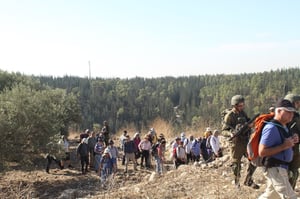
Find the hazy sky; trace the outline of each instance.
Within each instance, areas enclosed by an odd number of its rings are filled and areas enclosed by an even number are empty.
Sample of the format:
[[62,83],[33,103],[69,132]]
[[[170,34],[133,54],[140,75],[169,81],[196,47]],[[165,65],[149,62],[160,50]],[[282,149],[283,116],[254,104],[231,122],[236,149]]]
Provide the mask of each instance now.
[[192,75],[242,73],[268,71],[280,68],[298,67],[300,63],[300,28],[299,24],[300,14],[300,1],[294,0],[253,0],[249,1],[237,0],[180,0],[68,0],[0,0],[0,69],[10,72],[20,72],[24,74],[61,76],[68,75],[84,77],[89,76],[89,60],[91,68],[92,77],[136,77],[187,76]]

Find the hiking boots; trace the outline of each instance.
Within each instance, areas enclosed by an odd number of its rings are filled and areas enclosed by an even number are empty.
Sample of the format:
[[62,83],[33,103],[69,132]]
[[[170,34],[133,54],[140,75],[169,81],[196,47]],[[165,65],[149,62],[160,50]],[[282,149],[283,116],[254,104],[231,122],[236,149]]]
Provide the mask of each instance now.
[[70,169],[75,168],[71,165],[68,165],[69,170]]
[[252,183],[244,183],[245,186],[248,186],[254,189],[258,189],[261,187],[252,181]]
[[260,187],[260,186],[254,183],[253,183],[249,186],[252,187],[254,189],[259,189]]
[[239,178],[235,178],[234,183],[236,188],[239,189],[240,189],[240,187]]
[[250,180],[245,180],[244,185],[247,186],[248,186],[254,189],[258,189],[261,187],[255,183],[254,182],[251,178]]

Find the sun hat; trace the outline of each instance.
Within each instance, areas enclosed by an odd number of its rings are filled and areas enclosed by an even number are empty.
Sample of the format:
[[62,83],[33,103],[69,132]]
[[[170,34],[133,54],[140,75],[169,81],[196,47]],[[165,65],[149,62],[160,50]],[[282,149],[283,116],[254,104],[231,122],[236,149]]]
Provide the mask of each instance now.
[[212,129],[209,127],[207,127],[206,130],[206,132],[212,132]]
[[291,112],[296,112],[296,110],[292,103],[288,100],[286,99],[281,99],[277,101],[276,105],[276,109],[277,109],[285,110]]

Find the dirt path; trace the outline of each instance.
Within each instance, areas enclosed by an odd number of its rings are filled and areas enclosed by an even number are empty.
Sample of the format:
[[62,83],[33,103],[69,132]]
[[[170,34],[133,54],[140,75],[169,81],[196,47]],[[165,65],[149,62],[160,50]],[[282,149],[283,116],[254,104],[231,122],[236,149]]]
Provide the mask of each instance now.
[[133,167],[131,162],[128,168],[129,170],[128,174],[123,174],[124,168],[119,158],[118,163],[118,171],[111,182],[110,185],[105,188],[101,187],[100,178],[93,169],[83,175],[81,172],[80,160],[77,159],[75,154],[77,145],[78,145],[77,138],[70,140],[71,158],[71,164],[74,168],[69,168],[59,169],[57,164],[52,163],[49,174],[45,170],[46,160],[41,158],[39,164],[35,170],[29,171],[13,170],[1,175],[0,178],[0,198],[57,198],[65,192],[72,196],[73,198],[90,196],[90,197],[101,192],[110,192],[119,188],[125,185],[136,184],[143,180],[145,175],[146,175],[152,172],[148,170],[140,169],[134,173],[132,169]]
[[[29,171],[23,170],[13,170],[0,175],[0,198],[16,199],[17,198],[38,198],[42,199],[65,198],[123,198],[121,199],[144,198],[158,199],[165,198],[195,198],[214,199],[251,198],[256,198],[265,190],[265,180],[259,168],[254,174],[254,180],[262,186],[258,191],[248,187],[242,186],[238,190],[232,183],[233,178],[228,160],[206,164],[180,166],[177,170],[172,170],[170,166],[166,165],[169,171],[159,177],[154,175],[153,169],[149,170],[138,168],[138,171],[133,171],[133,165],[129,164],[129,172],[125,175],[124,168],[119,159],[118,164],[119,168],[117,174],[111,179],[106,187],[102,187],[100,183],[100,179],[93,170],[84,175],[81,174],[80,163],[75,157],[75,150],[78,143],[77,144],[76,139],[70,141],[72,154],[72,169],[66,168],[62,170],[56,165],[52,165],[49,174],[45,172],[46,159],[40,159],[37,167]],[[242,180],[245,175],[245,170],[247,162],[245,160],[242,169]],[[296,190],[299,194],[300,189],[297,185]]]

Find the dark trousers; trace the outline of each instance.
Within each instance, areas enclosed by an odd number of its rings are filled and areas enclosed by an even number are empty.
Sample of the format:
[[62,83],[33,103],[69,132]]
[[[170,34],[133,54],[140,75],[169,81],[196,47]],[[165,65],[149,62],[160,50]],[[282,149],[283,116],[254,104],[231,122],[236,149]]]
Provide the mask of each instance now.
[[187,163],[188,165],[190,161],[193,161],[193,155],[191,152],[186,154],[187,156]]
[[62,168],[61,161],[56,158],[55,156],[51,155],[47,155],[46,160],[47,158],[46,172],[49,173],[50,166],[52,162],[55,162],[60,168],[61,170]]
[[200,155],[193,155],[193,159],[194,163],[195,161],[199,162],[200,160]]
[[91,169],[92,166],[93,168],[95,164],[95,155],[94,148],[90,148],[89,151],[89,155],[88,157],[89,163],[88,163]]
[[251,186],[253,182],[253,178],[252,177],[257,167],[256,168],[253,164],[249,163],[247,170],[247,174],[244,182],[245,185]]
[[175,163],[176,170],[180,165],[185,164],[185,161],[182,160],[178,158],[176,158]]
[[200,149],[202,150],[201,153],[202,156],[205,161],[208,161],[209,159],[210,158],[208,153],[206,149]]
[[125,165],[125,152],[122,157],[122,165]]
[[146,168],[150,168],[150,164],[149,157],[150,159],[150,154],[149,150],[142,150],[141,159],[141,166],[143,166],[144,159],[145,161]]
[[88,171],[87,167],[88,169],[88,156],[80,156],[81,163],[81,167],[82,173],[84,173]]

